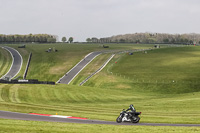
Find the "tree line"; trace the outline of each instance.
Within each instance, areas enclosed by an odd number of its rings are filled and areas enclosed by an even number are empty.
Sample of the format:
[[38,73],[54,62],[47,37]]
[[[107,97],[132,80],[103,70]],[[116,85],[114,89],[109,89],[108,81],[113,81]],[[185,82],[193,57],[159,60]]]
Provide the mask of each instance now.
[[68,42],[66,37],[62,37],[62,42],[66,42],[67,40],[68,43],[72,43],[73,41],[73,37],[69,37]]
[[193,33],[187,34],[176,34],[158,33],[136,33],[132,34],[118,35],[109,37],[101,38],[99,39],[95,37],[89,38],[86,39],[87,42],[98,43],[155,43],[178,44],[200,44],[200,34]]
[[15,34],[17,35],[6,35],[0,34],[0,43],[17,43],[24,42],[28,43],[32,42],[41,43],[55,43],[57,40],[55,35],[43,34],[35,34],[21,35]]

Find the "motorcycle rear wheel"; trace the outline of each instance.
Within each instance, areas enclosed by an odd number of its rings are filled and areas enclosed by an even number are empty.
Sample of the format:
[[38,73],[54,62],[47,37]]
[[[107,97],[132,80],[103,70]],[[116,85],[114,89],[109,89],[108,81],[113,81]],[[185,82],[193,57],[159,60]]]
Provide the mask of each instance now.
[[131,122],[134,123],[138,123],[140,119],[140,117],[139,116],[135,116],[136,119],[134,121],[132,118]]

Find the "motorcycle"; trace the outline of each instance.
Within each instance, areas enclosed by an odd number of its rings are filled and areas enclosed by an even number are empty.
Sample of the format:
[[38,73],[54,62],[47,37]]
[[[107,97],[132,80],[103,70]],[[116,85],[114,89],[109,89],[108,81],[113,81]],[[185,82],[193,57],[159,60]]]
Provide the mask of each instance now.
[[117,123],[126,122],[138,123],[140,119],[139,115],[141,115],[141,112],[135,112],[133,116],[132,114],[130,117],[130,112],[125,111],[125,109],[123,109],[120,114],[116,120]]

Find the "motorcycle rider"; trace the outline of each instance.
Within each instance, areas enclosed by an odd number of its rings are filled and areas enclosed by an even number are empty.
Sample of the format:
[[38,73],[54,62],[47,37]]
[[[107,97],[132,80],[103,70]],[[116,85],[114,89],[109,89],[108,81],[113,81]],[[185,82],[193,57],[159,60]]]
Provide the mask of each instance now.
[[[134,108],[133,104],[130,105],[129,108],[126,111],[129,111],[128,113],[128,118],[130,118],[135,115],[136,109]],[[130,110],[130,111],[129,110]]]

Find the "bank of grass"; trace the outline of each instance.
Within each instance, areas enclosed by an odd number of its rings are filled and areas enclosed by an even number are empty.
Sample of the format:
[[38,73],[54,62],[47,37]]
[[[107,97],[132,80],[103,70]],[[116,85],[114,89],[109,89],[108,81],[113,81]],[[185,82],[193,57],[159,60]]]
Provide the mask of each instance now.
[[[127,86],[124,88],[131,88],[137,86],[145,86],[145,89],[139,89],[142,91],[146,91],[150,92],[154,91],[158,93],[177,93],[198,92],[200,89],[199,84],[200,76],[199,78],[200,71],[199,67],[200,63],[200,57],[199,55],[200,47],[180,47],[176,48],[171,48],[159,49],[150,51],[146,54],[142,52],[137,52],[132,55],[122,54],[115,56],[104,70],[99,74],[94,76],[90,81],[85,84],[91,86],[114,88],[118,86]],[[110,80],[112,82],[107,82]]]
[[151,132],[155,133],[159,133],[163,132],[168,133],[174,132],[175,133],[196,133],[200,132],[200,127],[179,127],[159,126],[130,126],[110,125],[105,125],[85,124],[65,123],[48,122],[32,121],[14,120],[0,119],[0,132],[6,132],[13,133],[17,132],[24,133],[30,132],[28,133],[36,133],[34,132],[41,133],[39,132],[45,133],[54,132],[58,133],[62,132],[76,133],[74,132],[83,133],[110,133],[147,133]]
[[121,110],[128,107],[130,103],[134,104],[137,110],[142,112],[141,122],[162,123],[196,123],[200,124],[200,116],[199,112],[200,108],[199,103],[200,92],[196,92],[184,94],[161,94],[154,92],[140,92],[141,86],[135,87],[131,89],[117,88],[113,89],[105,88],[89,87],[69,85],[57,85],[53,86],[45,85],[5,85],[0,85],[0,110],[19,112],[29,113],[33,113],[56,114],[68,116],[85,117],[91,119],[107,120],[111,121],[115,121]]
[[[28,58],[30,51],[33,54],[29,69],[27,76],[27,79],[38,79],[44,81],[56,81],[58,80],[77,63],[82,59],[89,53],[95,51],[111,51],[109,50],[119,51],[135,49],[146,48],[152,48],[153,46],[154,45],[136,44],[106,44],[110,47],[107,49],[103,48],[103,44],[76,44],[60,43],[57,43],[53,44],[26,44],[26,48],[18,48],[19,44],[18,45],[14,44],[8,44],[7,46],[13,47],[19,51],[23,58],[23,63],[24,61],[22,68],[20,72],[16,77],[22,77],[24,73],[26,66]],[[59,52],[49,52],[51,53],[46,52],[44,52],[50,48],[59,50],[57,51]]]
[[[132,79],[135,79],[144,80],[144,82],[151,82],[152,80],[161,82],[162,81],[166,82],[166,83],[174,81],[176,82],[199,81],[199,77],[200,69],[198,69],[198,68],[200,64],[200,56],[199,50],[200,52],[200,47],[180,47],[178,48],[168,48],[150,51],[149,50],[147,54],[145,54],[141,52],[136,53],[132,56],[125,55],[118,63],[114,65],[112,69],[113,73],[118,73],[122,75],[124,75]],[[122,70],[124,71],[119,71],[119,67]]]
[[3,49],[0,47],[0,77],[4,76],[6,74],[10,68],[12,63],[12,58],[10,54],[7,50]]

